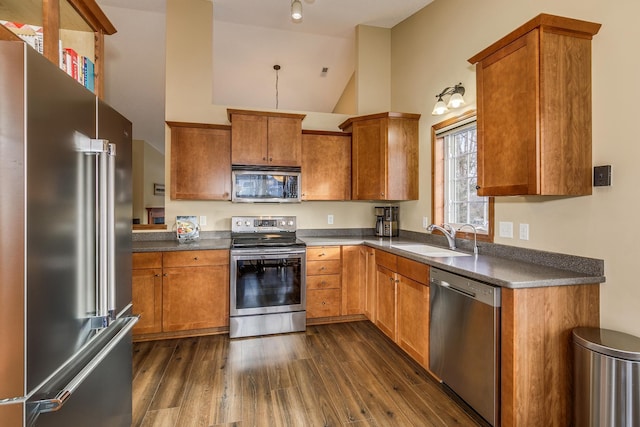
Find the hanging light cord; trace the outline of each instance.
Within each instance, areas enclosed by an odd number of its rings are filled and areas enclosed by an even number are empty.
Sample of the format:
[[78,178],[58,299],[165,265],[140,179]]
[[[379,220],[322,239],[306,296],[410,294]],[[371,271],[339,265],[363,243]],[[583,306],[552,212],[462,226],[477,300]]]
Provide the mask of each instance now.
[[277,64],[273,66],[273,69],[276,71],[275,88],[276,99],[275,108],[278,109],[279,97],[278,88],[278,84],[279,76],[278,71],[279,71],[281,67]]

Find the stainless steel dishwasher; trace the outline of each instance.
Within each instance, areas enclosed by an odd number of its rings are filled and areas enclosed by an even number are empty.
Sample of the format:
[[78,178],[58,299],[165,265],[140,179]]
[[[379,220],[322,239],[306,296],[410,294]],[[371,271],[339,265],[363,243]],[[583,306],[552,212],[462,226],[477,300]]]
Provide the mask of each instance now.
[[431,267],[430,278],[430,369],[445,384],[493,426],[499,425],[499,400],[500,310],[501,300],[500,288]]

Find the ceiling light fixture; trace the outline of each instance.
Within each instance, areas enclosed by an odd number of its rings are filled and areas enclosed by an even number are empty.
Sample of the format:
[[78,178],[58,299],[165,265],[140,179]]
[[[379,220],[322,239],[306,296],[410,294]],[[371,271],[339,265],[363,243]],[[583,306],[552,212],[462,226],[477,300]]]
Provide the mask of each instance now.
[[[452,87],[448,87],[443,90],[437,96],[436,94],[437,101],[432,112],[432,115],[440,115],[444,114],[450,110],[448,109],[453,109],[458,108],[465,105],[465,100],[464,102],[463,96],[465,92],[465,88],[460,83]],[[443,96],[446,96],[450,94],[450,98],[447,104],[443,101]]]
[[298,22],[302,20],[302,5],[300,1],[301,0],[293,0],[291,4],[291,16],[294,21]]

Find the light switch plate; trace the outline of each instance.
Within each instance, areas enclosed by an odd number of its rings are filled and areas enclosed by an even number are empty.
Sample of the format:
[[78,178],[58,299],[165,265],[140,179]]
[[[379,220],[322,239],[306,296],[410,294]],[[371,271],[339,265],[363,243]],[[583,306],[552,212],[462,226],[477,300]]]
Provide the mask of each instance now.
[[522,223],[524,224],[519,224],[519,236],[520,240],[529,240],[529,224],[526,224]]
[[334,215],[330,214],[327,217],[327,221],[329,225],[335,224],[334,223]]
[[424,216],[422,219],[422,227],[426,229],[429,225],[428,221],[428,217]]
[[501,222],[503,221],[499,222],[499,236],[502,237],[509,238],[513,238],[513,222]]
[[207,225],[207,217],[205,216],[200,216],[200,225],[202,226]]

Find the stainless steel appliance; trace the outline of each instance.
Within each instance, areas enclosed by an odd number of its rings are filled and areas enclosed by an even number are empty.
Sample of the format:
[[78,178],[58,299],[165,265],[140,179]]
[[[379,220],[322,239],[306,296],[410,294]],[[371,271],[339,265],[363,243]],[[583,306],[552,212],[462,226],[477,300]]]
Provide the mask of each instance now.
[[431,371],[487,421],[492,425],[499,425],[499,355],[500,317],[501,295],[499,288],[434,268],[430,269],[430,359],[429,364]]
[[250,217],[232,217],[232,239],[230,255],[230,338],[303,331],[306,329],[306,258],[305,243],[296,238],[296,216],[252,216]]
[[131,305],[131,123],[27,45],[20,42],[0,41],[0,228],[3,232],[0,244],[0,423],[4,426],[129,426],[132,418],[132,358],[131,329],[138,318],[129,316]]
[[260,202],[283,203],[296,203],[301,201],[300,190],[300,185],[301,167],[295,167],[240,166],[233,165],[232,170],[232,202]]
[[375,231],[376,236],[393,237],[398,236],[399,229],[398,226],[398,216],[399,206],[379,206],[381,207],[375,207],[376,222]]

